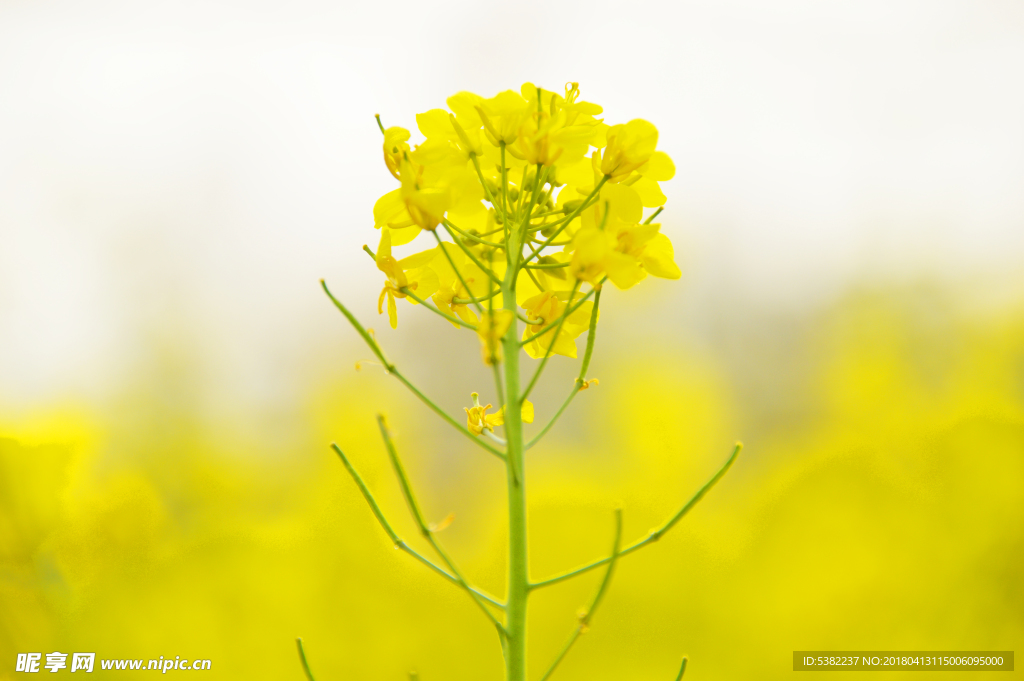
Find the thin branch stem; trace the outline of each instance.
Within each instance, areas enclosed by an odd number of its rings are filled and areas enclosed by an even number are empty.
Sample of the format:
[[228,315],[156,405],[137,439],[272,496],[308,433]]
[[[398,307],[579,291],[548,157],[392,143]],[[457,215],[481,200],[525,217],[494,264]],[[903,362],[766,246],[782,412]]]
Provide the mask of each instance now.
[[567,267],[571,264],[568,261],[563,263],[546,263],[527,265],[523,266],[529,269],[547,269],[562,268]]
[[588,333],[588,338],[579,376],[578,375],[577,382],[581,388],[586,380],[586,374],[591,360],[596,338],[596,327],[599,316],[600,300],[602,291],[599,287],[596,291],[594,304],[592,310]]
[[[468,304],[472,302],[472,300],[468,298],[464,298],[454,297],[452,301],[454,305],[455,304],[460,304],[464,305]],[[495,290],[485,296],[476,299],[482,302],[491,298],[501,292],[499,290]]]
[[622,530],[622,509],[615,509],[615,516],[616,530],[611,556],[607,559],[608,567],[602,580],[588,608],[579,615],[577,626],[553,663],[539,681],[547,681],[572,647],[580,635],[587,632],[592,617],[600,603],[607,589],[614,571],[615,566],[620,555],[620,546]]
[[596,329],[599,313],[601,290],[598,289],[596,295],[591,317],[586,348],[579,375],[575,381],[573,389],[553,417],[535,437],[526,445],[526,449],[530,449],[543,438],[566,409],[578,393],[582,391],[587,383],[586,375],[592,355],[596,337]]
[[530,442],[526,444],[525,449],[529,450],[541,440],[547,433],[564,412],[580,390],[578,383],[575,382],[571,392],[552,418],[544,427]]
[[[407,287],[402,287],[400,291],[427,309],[452,322],[475,331],[477,327],[473,324],[465,321],[455,316],[445,312],[428,301],[416,295],[412,290]],[[364,245],[363,249],[372,259],[376,260],[375,254],[369,246]],[[458,303],[463,299],[453,298],[453,303]],[[464,302],[472,302],[471,300]]]
[[[458,579],[410,547],[397,535],[379,507],[363,480],[343,452],[336,443],[331,443],[331,447],[340,458],[368,504],[379,523],[394,545],[418,560],[425,565],[454,584],[459,585]],[[500,601],[482,591],[474,589],[478,596],[495,606],[502,609],[506,606]]]
[[[496,211],[500,208],[499,207],[494,198],[487,183],[484,178],[480,167],[478,157],[476,153],[470,152],[469,157],[475,168],[480,183],[483,188],[488,201]],[[504,223],[507,222],[506,217],[502,211],[503,230],[504,228]]]
[[[428,301],[417,296],[407,287],[403,287],[400,291],[427,309],[456,324],[474,331],[478,328],[476,325],[448,313],[435,306]],[[464,299],[453,298],[453,304],[464,304],[477,301],[475,299],[467,300],[463,303],[459,302]]]
[[561,227],[557,230],[543,243],[532,251],[530,255],[526,257],[523,264],[527,263],[539,254],[543,249],[548,247],[567,226],[586,208],[591,206],[591,201],[600,191],[603,186],[608,180],[608,176],[604,176],[595,187],[595,188],[574,211],[563,219]]
[[504,453],[480,439],[469,431],[466,427],[459,423],[427,397],[417,388],[398,370],[396,366],[386,359],[378,343],[343,305],[331,293],[322,279],[321,282],[322,288],[334,304],[343,314],[380,360],[388,374],[392,374],[407,387],[426,405],[450,425],[479,446],[504,461],[506,457]]
[[535,372],[533,377],[522,394],[520,399],[525,401],[528,396],[539,379],[545,367],[553,352],[554,347],[562,328],[570,313],[570,305],[580,286],[580,281],[576,280],[565,309],[560,317],[560,321],[553,337],[550,342],[543,358]]
[[472,240],[478,243],[500,249],[504,249],[504,244],[502,243],[488,241],[461,229],[445,217],[446,226],[452,229],[464,237]]
[[[503,409],[505,404],[505,397],[500,365],[500,362],[493,362],[491,365],[494,379],[499,409]],[[488,287],[489,289],[487,298],[488,304],[488,313],[493,316],[494,297],[501,289],[495,289],[492,282],[488,279]]]
[[[708,482],[697,491],[689,501],[685,504],[668,520],[658,528],[650,532],[648,536],[636,542],[622,550],[620,555],[624,556],[640,549],[647,545],[656,541],[667,532],[700,501],[703,497],[725,474],[735,461],[742,449],[742,443],[737,442],[730,457]],[[549,586],[586,572],[607,563],[610,559],[604,558],[593,562],[558,576],[532,583],[529,588],[534,589]]]
[[524,268],[528,276],[541,292],[546,292],[545,287],[541,285],[540,281],[537,278],[532,271],[532,268]]
[[526,207],[523,217],[523,223],[520,227],[524,230],[529,227],[529,223],[532,218],[531,214],[542,189],[541,189],[550,171],[549,169],[544,169],[543,177],[541,172],[542,168],[542,164],[538,163],[535,169],[534,186],[529,203]]
[[[442,223],[446,230],[452,238],[454,242],[491,280],[500,285],[502,282],[488,267],[484,265],[470,249],[463,244],[461,240],[457,239],[450,229],[447,219],[443,219]],[[439,237],[435,230],[435,235],[438,239],[439,243],[442,243]],[[472,292],[467,290],[467,293],[472,296]],[[452,267],[456,269],[456,274],[458,272],[453,263]],[[451,260],[449,255],[449,262]]]
[[506,241],[509,228],[507,203],[508,189],[506,159],[506,145],[503,140],[500,144],[501,177],[502,181],[501,194],[501,201],[502,213],[505,217],[504,224],[506,232]]
[[[645,225],[649,224],[664,210],[664,206],[656,208],[658,209],[644,221]],[[685,670],[685,659],[684,657],[683,670]]]
[[385,419],[383,415],[378,415],[377,418],[380,431],[388,454],[410,511],[419,528],[421,533],[458,581],[459,585],[464,588],[485,615],[497,629],[501,636],[506,636],[507,632],[477,593],[468,583],[447,553],[442,549],[433,532],[425,521],[416,500],[403,466],[400,460]]
[[681,666],[678,674],[675,681],[681,681],[685,672],[688,662],[688,658],[684,656],[682,660]]
[[[296,639],[298,651],[303,668],[308,681],[315,681],[314,677],[312,673],[304,652],[302,638],[300,637]],[[379,117],[378,122],[379,124]]]

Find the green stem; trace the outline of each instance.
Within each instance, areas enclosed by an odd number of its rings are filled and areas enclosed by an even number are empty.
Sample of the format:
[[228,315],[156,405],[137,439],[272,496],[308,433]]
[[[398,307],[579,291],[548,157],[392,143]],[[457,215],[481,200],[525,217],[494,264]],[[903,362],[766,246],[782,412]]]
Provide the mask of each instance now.
[[[514,318],[503,339],[506,400],[504,431],[507,443],[506,454],[509,536],[507,600],[505,628],[507,634],[505,642],[506,681],[526,681],[526,619],[529,588],[524,458],[524,452],[521,413],[521,399],[519,395],[519,362],[518,323]],[[516,309],[516,292],[515,267],[509,266],[502,289],[504,308],[514,313]],[[520,235],[517,230],[509,230],[507,253],[515,253],[517,258],[521,248]]]
[[398,455],[392,438],[383,415],[378,414],[377,418],[379,427],[388,455],[400,484],[407,505],[423,536],[457,579],[459,586],[466,590],[472,599],[497,629],[501,636],[505,636],[505,629],[475,591],[468,583],[447,553],[442,548],[436,539],[433,532],[425,521],[417,503],[407,476]]
[[478,243],[484,245],[499,249],[504,249],[504,244],[485,240],[476,235],[465,231],[461,229],[449,220],[450,219],[445,218],[445,225],[462,236]]
[[[463,244],[461,240],[457,239],[448,226],[446,218],[442,223],[455,243],[491,280],[500,285],[501,281],[488,267],[484,265],[470,249]],[[472,292],[467,290],[467,293],[472,296]],[[456,270],[456,274],[460,271],[452,265]],[[442,243],[439,237],[437,242]],[[445,250],[443,246],[441,250]],[[437,235],[435,230],[435,237]]]
[[343,314],[380,360],[388,374],[393,375],[408,388],[426,405],[450,425],[481,447],[503,461],[507,458],[504,453],[488,444],[455,420],[426,396],[401,373],[396,366],[387,360],[375,339],[370,334],[341,303],[331,293],[322,279],[321,281],[322,288],[334,304]]
[[[406,544],[395,532],[359,474],[336,443],[331,443],[331,447],[339,457],[370,507],[372,512],[385,532],[397,548],[405,552],[454,584],[461,586],[457,578]],[[504,609],[504,603],[477,589],[469,587],[482,599],[499,608]]]
[[[503,410],[504,407],[505,395],[502,378],[500,363],[496,362],[491,365],[493,374],[499,410]],[[494,296],[500,292],[500,288],[494,289],[492,281],[488,280],[489,289],[487,298],[488,306],[488,314],[493,315]]]
[[567,267],[572,263],[566,262],[562,263],[547,263],[528,265],[523,266],[529,269],[547,269],[562,268]]
[[[705,483],[683,507],[660,527],[651,531],[647,537],[634,543],[621,551],[619,555],[624,556],[660,539],[662,535],[668,531],[700,501],[703,497],[725,474],[734,462],[742,449],[742,443],[737,442],[731,455],[725,463],[707,483]],[[566,573],[531,584],[529,588],[534,589],[555,584],[586,572],[609,562],[610,558],[604,558],[596,561]]]
[[675,681],[681,681],[685,672],[687,665],[688,661],[688,657],[683,657],[680,669]]
[[315,681],[314,677],[312,673],[304,652],[303,643],[301,638],[297,638],[296,641],[301,662],[308,681]]
[[503,216],[505,216],[504,224],[507,234],[510,228],[508,218],[507,200],[508,190],[507,176],[506,157],[506,145],[503,140],[500,145],[501,179],[502,177],[501,198],[501,207]]
[[[474,153],[470,153],[469,157],[472,162],[481,185],[483,188],[488,201],[497,211],[499,207],[490,191],[489,187],[482,174],[477,155]],[[502,229],[505,230],[505,223],[507,219],[503,212],[501,216],[503,223]]]

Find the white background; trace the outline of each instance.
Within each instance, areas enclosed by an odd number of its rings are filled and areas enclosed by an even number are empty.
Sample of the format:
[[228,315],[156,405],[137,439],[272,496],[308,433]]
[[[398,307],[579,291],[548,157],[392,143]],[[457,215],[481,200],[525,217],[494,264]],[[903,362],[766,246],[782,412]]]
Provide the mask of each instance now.
[[661,147],[675,159],[679,174],[663,187],[669,198],[664,227],[676,243],[689,291],[728,288],[733,299],[764,307],[798,308],[822,303],[857,282],[932,277],[954,282],[1021,272],[1024,248],[1024,5],[1018,2],[854,1],[568,3],[204,2],[3,2],[0,6],[0,407],[11,414],[58,399],[101,398],[130,373],[138,356],[162,338],[190,339],[204,365],[250,399],[278,391],[295,359],[335,320],[316,286],[325,276],[368,316],[382,281],[358,247],[375,241],[371,213],[374,200],[394,184],[381,163],[377,111],[388,124],[414,127],[414,113],[443,105],[445,97],[465,88],[487,96],[530,80],[553,90],[574,79],[613,123],[644,116],[661,129]]

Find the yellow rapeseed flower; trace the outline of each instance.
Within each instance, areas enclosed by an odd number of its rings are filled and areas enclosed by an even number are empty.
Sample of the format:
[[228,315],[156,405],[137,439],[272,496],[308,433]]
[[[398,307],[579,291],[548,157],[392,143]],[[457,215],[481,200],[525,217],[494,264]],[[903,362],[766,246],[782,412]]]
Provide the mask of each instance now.
[[[526,343],[523,348],[529,356],[536,359],[544,357],[550,349],[551,354],[557,354],[575,358],[577,354],[575,339],[588,329],[593,305],[592,301],[586,301],[567,317],[560,330],[552,329],[543,335]],[[526,325],[523,334],[524,341],[544,329],[547,324],[557,321],[566,310],[569,301],[570,291],[546,291],[526,300],[522,305],[530,319],[540,323]]]
[[[489,403],[485,405],[479,404],[479,395],[475,392],[471,394],[473,406],[464,409],[467,415],[467,429],[475,435],[482,435],[485,430],[493,432],[495,428],[504,424],[504,406],[493,414],[485,413],[494,406]],[[526,423],[532,423],[534,419],[534,405],[528,400],[524,400],[521,409],[521,420]]]
[[655,126],[643,119],[635,119],[627,123],[613,126],[606,132],[607,144],[602,155],[600,170],[603,175],[608,176],[610,182],[620,182],[651,159],[657,146],[658,132]]
[[572,276],[596,286],[605,275],[617,288],[628,289],[650,274],[661,278],[678,279],[682,275],[674,260],[674,252],[670,240],[660,232],[660,224],[606,224],[604,229],[594,226],[583,227],[573,238],[573,255],[569,268]]
[[507,145],[514,143],[518,136],[520,126],[523,120],[529,113],[529,103],[519,94],[511,90],[506,90],[489,99],[482,100],[475,107],[483,126],[487,140],[497,148],[503,143]]
[[602,111],[601,107],[595,104],[574,101],[578,91],[577,83],[570,84],[565,98],[527,83],[522,86],[523,97],[527,99],[527,114],[522,120],[515,143],[508,147],[508,151],[516,157],[529,163],[551,166],[558,162],[569,165],[579,162],[586,154],[591,144],[596,142],[603,131],[601,121],[592,117]]
[[[661,207],[667,202],[659,183],[671,179],[676,171],[670,156],[657,149],[658,129],[642,118],[610,126],[603,121],[601,106],[581,100],[578,83],[567,83],[563,94],[525,82],[518,91],[505,90],[489,98],[463,91],[446,99],[447,109],[432,109],[416,115],[416,125],[424,140],[415,145],[405,127],[383,128],[385,165],[401,185],[380,197],[374,207],[374,224],[383,232],[376,265],[388,277],[378,303],[382,313],[386,302],[392,327],[397,324],[397,298],[414,302],[428,298],[458,327],[458,320],[477,327],[485,364],[502,362],[502,338],[515,316],[504,309],[501,293],[495,291],[514,259],[503,247],[515,228],[531,253],[528,268],[520,267],[515,287],[517,302],[534,324],[527,324],[522,337],[529,338],[559,318],[570,307],[571,284],[582,282],[596,288],[605,278],[621,289],[630,288],[647,276],[680,278],[671,243],[656,224],[642,224],[645,209]],[[525,351],[536,359],[550,353],[576,357],[575,339],[588,328],[592,302],[587,302],[568,316],[557,335],[553,330],[524,344]],[[442,225],[459,240],[400,260],[391,255],[391,247],[410,243],[423,230],[436,230]],[[493,312],[481,313],[473,298]]]

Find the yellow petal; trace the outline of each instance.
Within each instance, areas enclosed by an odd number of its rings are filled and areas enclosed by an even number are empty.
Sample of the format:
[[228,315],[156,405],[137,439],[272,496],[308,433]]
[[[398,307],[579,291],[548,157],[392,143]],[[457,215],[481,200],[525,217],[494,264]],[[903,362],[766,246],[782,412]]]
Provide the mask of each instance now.
[[409,270],[425,266],[431,263],[439,254],[437,247],[435,247],[425,251],[408,256],[403,258],[398,261],[403,269]]
[[421,229],[416,223],[406,227],[398,228],[391,227],[392,243],[393,246],[403,245],[412,241],[421,233]]
[[398,225],[409,223],[411,219],[406,209],[401,193],[401,189],[397,189],[380,197],[375,204],[373,209],[375,225],[375,229],[393,224]]
[[525,307],[525,302],[537,296],[541,291],[533,281],[529,275],[525,268],[520,270],[517,278],[516,289],[517,304],[521,307]]
[[636,192],[640,199],[643,206],[649,208],[662,206],[666,203],[667,199],[661,190],[657,182],[648,176],[644,176],[630,187]]
[[397,305],[394,297],[389,291],[387,298],[388,312],[390,325],[393,329],[397,329]]
[[475,107],[483,101],[482,97],[473,93],[462,91],[448,98],[446,102],[449,108],[456,116],[461,126],[466,130],[476,130],[480,128],[482,124]]
[[[435,293],[439,287],[438,277],[435,271],[428,266],[425,266],[405,272],[408,282],[407,286],[418,298],[425,299]],[[410,297],[409,302],[416,303]]]
[[605,260],[606,270],[608,277],[617,288],[622,289],[630,288],[643,279],[647,274],[636,259],[625,254],[613,251]]
[[667,181],[673,178],[676,170],[673,162],[666,152],[656,151],[651,157],[646,167],[642,171],[644,176],[656,181]]
[[422,134],[429,139],[437,138],[448,139],[453,135],[453,130],[448,118],[448,112],[442,109],[433,109],[426,112],[416,115],[417,126]]
[[641,259],[646,270],[654,276],[670,279],[680,279],[681,271],[674,261],[674,249],[668,237],[659,233],[650,240],[644,249]]
[[534,405],[528,400],[524,400],[521,410],[521,418],[524,423],[532,423],[534,419]]
[[376,255],[376,260],[378,268],[381,269],[382,263],[391,258],[391,230],[385,227],[382,231],[381,237]]
[[601,199],[609,202],[609,209],[614,217],[628,224],[632,224],[641,221],[643,214],[643,206],[641,198],[633,187],[619,184],[606,184],[601,190]]
[[504,405],[499,411],[493,414],[486,415],[484,418],[485,422],[493,428],[499,426],[504,425]]

